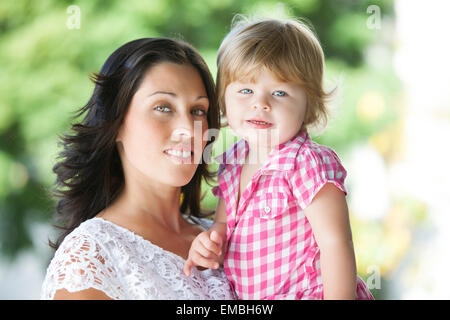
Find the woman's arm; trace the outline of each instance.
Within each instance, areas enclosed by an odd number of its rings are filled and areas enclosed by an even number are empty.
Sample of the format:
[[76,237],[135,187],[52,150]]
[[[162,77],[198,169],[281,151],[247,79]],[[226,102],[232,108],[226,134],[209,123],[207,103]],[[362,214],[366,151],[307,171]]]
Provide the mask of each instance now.
[[324,288],[324,299],[355,299],[356,285],[356,265],[351,232],[348,209],[344,193],[331,183],[326,183],[316,195],[311,203],[305,210],[306,217],[310,223],[316,240],[320,250],[321,272]]

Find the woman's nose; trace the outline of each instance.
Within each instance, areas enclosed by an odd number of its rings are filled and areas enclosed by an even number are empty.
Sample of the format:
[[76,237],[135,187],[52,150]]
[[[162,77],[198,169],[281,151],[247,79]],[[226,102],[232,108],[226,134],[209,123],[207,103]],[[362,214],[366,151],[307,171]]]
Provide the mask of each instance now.
[[172,140],[177,141],[189,140],[193,138],[198,133],[201,137],[202,127],[201,129],[202,121],[193,121],[192,117],[188,115],[181,115],[176,122],[172,134]]
[[172,132],[171,138],[175,141],[181,141],[189,139],[192,137],[192,134],[190,130],[184,127],[178,127]]

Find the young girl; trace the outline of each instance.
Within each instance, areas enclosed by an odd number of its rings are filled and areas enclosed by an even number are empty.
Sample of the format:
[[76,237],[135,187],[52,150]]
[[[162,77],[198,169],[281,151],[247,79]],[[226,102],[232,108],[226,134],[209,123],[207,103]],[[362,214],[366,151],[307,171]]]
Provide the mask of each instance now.
[[335,152],[327,147],[316,144],[310,138],[306,129],[326,119],[325,101],[328,96],[322,87],[324,58],[320,44],[311,30],[298,21],[265,20],[237,25],[224,40],[219,50],[217,84],[219,104],[232,130],[243,138],[219,157],[218,185],[212,192],[219,198],[215,222],[209,230],[200,234],[193,242],[185,266],[185,272],[188,276],[193,265],[217,269],[224,251],[224,267],[229,281],[238,297],[244,299],[374,299],[366,285],[357,275],[344,183],[346,172]]

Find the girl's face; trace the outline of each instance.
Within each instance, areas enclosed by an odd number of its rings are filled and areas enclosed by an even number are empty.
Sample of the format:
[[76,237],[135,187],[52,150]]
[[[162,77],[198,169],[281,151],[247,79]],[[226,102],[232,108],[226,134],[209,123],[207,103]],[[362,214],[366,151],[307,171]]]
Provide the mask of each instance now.
[[167,185],[180,187],[187,184],[193,176],[200,162],[206,142],[202,139],[204,132],[208,129],[207,116],[209,102],[203,82],[198,72],[193,66],[185,64],[181,65],[173,63],[163,62],[149,69],[143,77],[139,88],[133,97],[123,123],[116,140],[124,169],[126,180],[131,175],[137,179],[146,178]]
[[227,121],[233,131],[239,136],[247,140],[250,146],[269,147],[271,148],[287,141],[294,137],[301,129],[305,115],[307,104],[306,93],[300,86],[293,82],[285,82],[281,81],[269,70],[263,68],[259,73],[254,76],[252,80],[244,80],[232,82],[226,87],[224,96],[226,109]]

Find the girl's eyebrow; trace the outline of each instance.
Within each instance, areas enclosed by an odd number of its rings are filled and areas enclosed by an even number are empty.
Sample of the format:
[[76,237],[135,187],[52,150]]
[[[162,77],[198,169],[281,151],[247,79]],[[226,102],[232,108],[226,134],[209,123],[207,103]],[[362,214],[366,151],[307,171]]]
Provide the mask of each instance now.
[[[175,98],[177,97],[177,94],[173,93],[174,92],[160,91],[157,91],[153,92],[153,93],[149,95],[149,97],[157,94],[163,94],[168,95]],[[207,96],[198,96],[196,100],[204,99],[208,99],[209,100]]]

